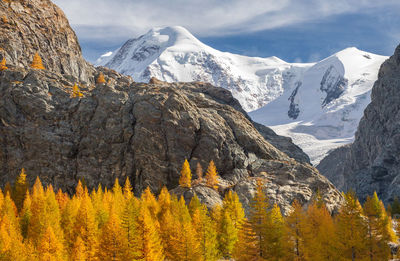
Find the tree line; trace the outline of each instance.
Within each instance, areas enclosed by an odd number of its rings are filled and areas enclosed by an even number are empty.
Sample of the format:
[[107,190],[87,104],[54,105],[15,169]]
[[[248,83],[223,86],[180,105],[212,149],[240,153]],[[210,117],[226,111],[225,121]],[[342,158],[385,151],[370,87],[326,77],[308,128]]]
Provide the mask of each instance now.
[[[264,185],[261,180],[257,180],[256,189],[246,216],[238,195],[230,190],[225,195],[222,203],[209,210],[195,195],[187,205],[183,197],[178,198],[164,187],[157,197],[147,187],[138,198],[134,194],[128,178],[122,187],[117,178],[112,189],[99,187],[91,191],[79,181],[74,194],[70,196],[59,189],[56,193],[51,185],[44,188],[38,177],[32,187],[28,185],[25,171],[23,168],[13,186],[7,185],[0,193],[0,260],[144,260],[149,261],[172,260],[182,261],[201,260],[209,261],[225,259],[233,259],[238,261],[273,260],[291,261],[310,260],[320,261],[325,260],[388,260],[391,255],[388,243],[396,240],[391,219],[375,192],[362,206],[353,193],[344,194],[344,201],[337,214],[331,215],[318,193],[307,208],[294,201],[292,205],[292,211],[284,217],[279,206],[270,202],[264,191]],[[205,176],[205,182],[197,180],[198,184],[202,184],[217,189],[218,175],[214,164],[210,163]],[[180,185],[188,189],[193,185],[189,163],[185,160],[181,172]],[[201,168],[197,167],[197,177],[203,177]]]

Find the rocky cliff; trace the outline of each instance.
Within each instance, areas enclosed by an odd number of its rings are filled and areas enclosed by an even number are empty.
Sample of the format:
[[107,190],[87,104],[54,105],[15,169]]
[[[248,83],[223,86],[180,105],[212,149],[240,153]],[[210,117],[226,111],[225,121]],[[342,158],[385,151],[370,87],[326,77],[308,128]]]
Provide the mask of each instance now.
[[[266,127],[253,123],[229,91],[202,82],[186,83],[166,83],[153,79],[149,84],[133,82],[131,78],[102,67],[96,69],[83,60],[75,35],[61,11],[48,0],[0,2],[7,16],[0,29],[5,32],[0,37],[4,47],[2,53],[7,58],[9,70],[0,71],[0,183],[4,184],[15,179],[23,166],[26,170],[31,183],[38,175],[45,184],[53,183],[56,188],[62,188],[71,192],[80,178],[91,188],[100,183],[109,187],[117,177],[122,180],[128,177],[134,185],[137,194],[149,185],[155,193],[164,185],[188,198],[195,193],[210,206],[220,201],[225,191],[231,189],[237,191],[244,203],[248,203],[254,192],[256,179],[261,178],[272,201],[278,202],[286,212],[294,198],[306,205],[319,189],[330,210],[336,208],[341,199],[340,194],[329,181],[308,164],[308,157],[287,138],[281,137]],[[214,160],[221,176],[219,192],[199,185],[188,191],[177,189],[180,168],[186,157],[194,167],[199,161],[205,168],[210,160]],[[30,58],[36,50],[40,52],[47,70],[29,69]],[[72,87],[77,82],[84,96],[80,98],[72,98]],[[93,80],[101,72],[105,75],[106,83],[94,85]]]
[[75,83],[62,75],[46,71],[17,68],[0,72],[0,178],[2,183],[13,179],[23,166],[30,175],[31,182],[38,174],[44,183],[52,183],[71,192],[78,179],[84,179],[89,187],[96,186],[98,182],[109,187],[116,178],[124,179],[130,177],[138,193],[148,185],[156,192],[165,184],[170,190],[178,186],[179,170],[186,157],[193,167],[199,161],[205,168],[210,160],[214,160],[221,176],[221,189],[235,189],[245,202],[250,199],[254,189],[256,176],[263,179],[270,197],[287,209],[293,198],[306,204],[317,190],[321,191],[330,208],[334,208],[341,196],[329,181],[308,164],[297,162],[267,142],[245,115],[226,103],[221,97],[231,97],[230,91],[202,83],[167,83],[155,81],[151,84],[135,83],[127,77],[105,70],[107,83],[94,86],[81,86],[86,97],[80,98],[71,98],[71,86]]
[[49,0],[17,0],[7,1],[1,0],[0,5],[0,59],[5,57],[8,63],[23,67],[28,67],[32,61],[33,56],[37,51],[43,59],[44,66],[51,71],[64,74],[73,75],[81,81],[86,82],[90,81],[94,71],[93,67],[83,59],[80,46],[77,38],[63,12]]
[[394,55],[389,58],[380,68],[378,79],[373,86],[371,97],[371,102],[364,111],[364,115],[359,124],[354,143],[349,146],[334,151],[323,160],[318,167],[321,172],[326,176],[340,189],[346,190],[351,189],[355,190],[358,196],[362,199],[376,191],[381,198],[386,202],[392,201],[394,197],[400,195],[400,78],[400,45],[395,51]]

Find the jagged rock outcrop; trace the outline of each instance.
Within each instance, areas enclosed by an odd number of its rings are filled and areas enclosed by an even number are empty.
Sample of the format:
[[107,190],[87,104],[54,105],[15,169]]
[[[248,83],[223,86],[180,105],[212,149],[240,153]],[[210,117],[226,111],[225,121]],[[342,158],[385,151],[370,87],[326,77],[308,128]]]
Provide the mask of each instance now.
[[[224,101],[234,101],[229,91],[202,83],[168,83],[155,81],[151,84],[135,83],[129,78],[108,70],[100,68],[106,76],[107,83],[94,86],[81,86],[85,98],[70,98],[73,79],[52,72],[30,69],[17,68],[0,72],[0,182],[4,183],[14,179],[23,166],[29,174],[31,183],[37,174],[45,184],[52,183],[71,192],[79,179],[83,179],[90,188],[100,183],[109,187],[116,178],[130,178],[137,193],[149,185],[156,193],[164,184],[170,189],[177,188],[180,168],[186,157],[194,167],[199,161],[205,168],[210,160],[214,160],[222,178],[220,196],[228,189],[236,190],[247,203],[254,190],[256,176],[263,179],[271,200],[278,202],[286,212],[292,200],[297,199],[304,203],[308,202],[317,190],[321,192],[329,207],[334,210],[340,200],[340,194],[329,181],[308,164],[297,162],[267,142],[243,113],[236,110]],[[216,202],[221,199],[211,199]]]
[[364,115],[359,124],[354,143],[347,147],[332,152],[322,161],[318,167],[323,174],[325,175],[340,189],[346,190],[351,189],[355,190],[358,196],[362,199],[376,191],[380,197],[385,202],[391,202],[395,196],[400,196],[400,46],[398,46],[394,54],[381,66],[377,80],[374,85],[371,96],[371,102],[364,111]]
[[83,82],[93,81],[94,67],[84,60],[81,54],[81,49],[76,36],[62,10],[49,0],[15,0],[11,1],[0,1],[0,17],[5,18],[0,20],[0,59],[5,57],[8,63],[21,67],[29,67],[35,53],[38,52],[42,58],[44,65],[48,70],[59,73],[71,75]]

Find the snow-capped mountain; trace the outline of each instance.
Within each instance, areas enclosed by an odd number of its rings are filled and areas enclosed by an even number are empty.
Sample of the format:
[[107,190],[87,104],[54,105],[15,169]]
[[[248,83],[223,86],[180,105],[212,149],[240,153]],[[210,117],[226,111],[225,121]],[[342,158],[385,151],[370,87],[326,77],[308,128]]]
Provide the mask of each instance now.
[[175,27],[155,28],[138,38],[129,40],[118,50],[104,54],[97,61],[97,65],[102,65],[132,76],[134,80],[147,82],[152,76],[164,81],[203,81],[228,89],[254,120],[274,129],[278,134],[291,137],[310,157],[313,163],[318,163],[329,150],[351,142],[364,109],[370,101],[370,92],[380,66],[387,57],[369,53],[353,48],[346,49],[316,63],[288,63],[276,57],[263,58],[242,56],[216,50],[202,43],[183,27]]
[[263,107],[249,114],[254,120],[270,127],[281,135],[288,136],[308,154],[314,164],[318,163],[325,156],[329,150],[353,141],[354,135],[365,108],[370,102],[370,93],[377,76],[380,65],[385,61],[387,57],[364,52],[354,48],[347,48],[315,64],[307,70],[291,90],[287,89],[281,96]]
[[135,81],[147,82],[152,76],[161,80],[170,82],[177,81],[200,81],[209,82],[216,86],[223,87],[230,90],[235,98],[237,98],[246,111],[254,110],[259,108],[283,94],[284,89],[291,89],[291,87],[311,64],[290,64],[276,57],[263,58],[249,57],[218,51],[202,43],[183,27],[175,26],[174,27],[156,28],[138,38],[129,40],[120,48],[111,54],[107,53],[98,59],[96,64],[108,67],[125,74],[131,75]]

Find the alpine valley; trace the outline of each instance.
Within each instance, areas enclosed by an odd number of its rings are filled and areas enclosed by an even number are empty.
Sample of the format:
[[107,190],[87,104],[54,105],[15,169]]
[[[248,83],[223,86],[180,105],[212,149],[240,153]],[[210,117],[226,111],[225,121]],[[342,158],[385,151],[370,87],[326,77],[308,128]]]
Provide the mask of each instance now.
[[183,27],[175,26],[174,27],[156,28],[137,38],[129,40],[118,49],[101,56],[96,63],[133,77],[135,81],[148,82],[152,76],[164,81],[173,82],[179,81],[184,82],[199,81],[206,82],[228,89],[255,121],[270,127],[280,135],[289,137],[308,154],[313,164],[317,164],[330,150],[352,142],[360,119],[366,106],[370,103],[370,94],[380,66],[388,57],[365,52],[354,48],[347,48],[319,62],[313,63],[288,63],[276,57],[261,58],[244,56],[216,50],[202,43]]

